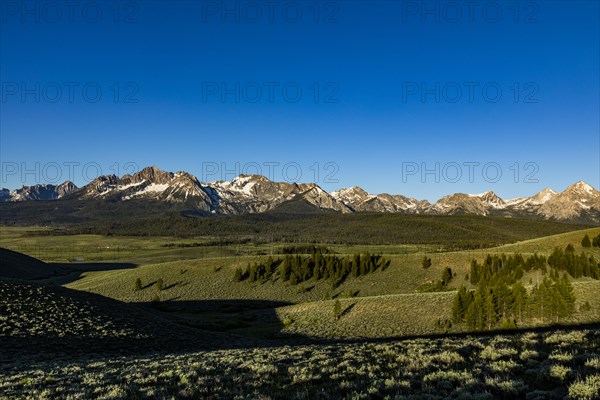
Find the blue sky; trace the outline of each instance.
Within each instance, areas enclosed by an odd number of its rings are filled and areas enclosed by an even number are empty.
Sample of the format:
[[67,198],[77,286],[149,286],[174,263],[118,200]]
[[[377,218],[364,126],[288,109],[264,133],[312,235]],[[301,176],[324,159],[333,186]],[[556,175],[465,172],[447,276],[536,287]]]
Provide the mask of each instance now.
[[[308,1],[262,2],[227,2],[197,1],[88,2],[69,10],[61,1],[54,9],[43,2],[3,2],[0,15],[1,135],[2,187],[13,188],[28,184],[72,178],[79,186],[97,175],[156,165],[166,170],[187,170],[203,180],[230,179],[238,172],[261,172],[276,180],[316,181],[328,191],[357,184],[372,193],[389,192],[432,200],[453,192],[477,193],[492,189],[505,198],[532,194],[547,186],[559,190],[580,179],[600,187],[600,81],[600,10],[598,1],[481,2],[472,10],[460,2],[429,2],[425,10],[422,2],[362,1],[317,2]],[[422,176],[423,169],[435,171]]]

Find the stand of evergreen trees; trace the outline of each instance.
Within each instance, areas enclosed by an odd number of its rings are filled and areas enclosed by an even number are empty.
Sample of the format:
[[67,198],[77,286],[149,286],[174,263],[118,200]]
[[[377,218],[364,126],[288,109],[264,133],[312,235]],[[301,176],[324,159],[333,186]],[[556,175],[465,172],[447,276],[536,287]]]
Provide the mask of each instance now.
[[559,248],[555,248],[553,252],[548,259],[548,263],[551,267],[568,272],[572,277],[579,278],[583,276],[596,279],[600,279],[600,265],[593,255],[588,256],[582,251],[578,256],[576,253],[573,246],[570,244],[566,246],[564,251]]
[[586,234],[583,239],[581,243],[583,247],[600,247],[600,234],[594,237],[590,240],[589,236]]
[[272,257],[268,257],[268,259],[264,261],[249,263],[245,270],[237,267],[234,273],[234,280],[239,282],[247,279],[251,282],[258,282],[263,283],[272,279],[277,267],[281,263],[280,259],[274,261]]
[[524,273],[536,269],[541,269],[545,274],[547,271],[547,261],[546,257],[535,254],[526,258],[519,253],[512,255],[500,254],[502,255],[487,255],[482,265],[475,260],[472,260],[469,276],[471,284],[476,285],[481,281],[494,283],[505,283],[509,285],[514,283],[522,278]]
[[474,291],[469,291],[462,285],[454,299],[452,310],[452,321],[456,323],[465,322],[470,329],[487,330],[500,327],[505,329],[514,328],[526,321],[534,318],[544,322],[553,321],[557,322],[572,315],[575,311],[575,297],[572,284],[565,273],[561,278],[557,274],[551,274],[552,278],[546,277],[529,292],[519,280],[510,287],[505,283],[493,285],[482,281]]
[[369,253],[357,254],[351,257],[340,257],[333,255],[325,255],[318,249],[311,255],[287,255],[282,259],[273,260],[270,256],[266,261],[256,262],[248,265],[245,270],[238,268],[234,274],[234,281],[248,280],[252,282],[265,282],[274,278],[277,271],[280,279],[294,285],[310,280],[330,280],[335,288],[349,276],[358,277],[374,272],[379,269],[385,269],[391,262],[380,255],[373,255]]
[[[456,323],[464,322],[472,329],[483,330],[497,328],[514,328],[519,324],[531,319],[537,319],[543,322],[552,321],[559,321],[572,315],[575,311],[575,297],[572,284],[566,273],[576,278],[583,276],[600,279],[600,265],[593,256],[588,256],[584,253],[577,255],[572,245],[568,245],[564,250],[556,248],[548,258],[536,254],[525,258],[520,254],[508,255],[487,255],[482,264],[472,259],[469,277],[472,284],[477,286],[475,290],[468,290],[462,285],[454,298],[452,309],[452,321]],[[550,273],[538,284],[528,291],[521,282],[524,272],[540,269],[546,275],[548,264],[551,268]],[[567,271],[561,277],[559,271]]]

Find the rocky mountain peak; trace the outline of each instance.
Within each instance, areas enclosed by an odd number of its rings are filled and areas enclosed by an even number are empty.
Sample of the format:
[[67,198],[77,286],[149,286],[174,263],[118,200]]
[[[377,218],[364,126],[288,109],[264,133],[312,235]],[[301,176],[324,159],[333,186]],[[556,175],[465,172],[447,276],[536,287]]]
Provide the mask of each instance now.
[[125,175],[121,180],[124,184],[137,183],[144,181],[149,183],[160,184],[165,184],[172,180],[174,176],[173,173],[164,171],[155,166],[150,166],[152,167],[147,167],[138,172],[131,175]]
[[3,190],[1,196],[2,201],[17,201],[40,200],[55,200],[63,197],[77,190],[77,188],[71,181],[67,181],[59,185],[47,184],[39,184],[28,186],[22,185],[21,189],[16,189],[11,193],[7,191]]
[[70,194],[76,191],[79,188],[72,182],[68,180],[57,186],[55,190],[57,194],[57,198],[60,198]]
[[558,193],[553,190],[549,188],[545,188],[530,198],[532,204],[543,204],[557,195]]
[[567,188],[563,193],[572,193],[580,195],[589,196],[597,196],[600,192],[590,185],[583,181],[578,181]]
[[505,204],[504,200],[502,199],[492,191],[488,191],[484,193],[477,196],[484,202],[495,207],[503,207]]

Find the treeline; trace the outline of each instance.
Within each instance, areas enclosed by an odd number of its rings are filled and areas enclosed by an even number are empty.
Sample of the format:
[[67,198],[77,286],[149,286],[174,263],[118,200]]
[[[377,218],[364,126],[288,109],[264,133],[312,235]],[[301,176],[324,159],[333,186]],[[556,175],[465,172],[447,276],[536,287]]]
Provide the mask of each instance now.
[[251,238],[242,238],[234,240],[230,239],[213,240],[200,242],[180,243],[169,243],[161,244],[161,247],[170,248],[185,248],[206,247],[231,246],[241,244],[246,244],[251,242]]
[[[464,322],[472,329],[483,330],[497,327],[513,328],[531,318],[536,318],[542,321],[554,320],[559,321],[572,315],[575,310],[575,298],[572,285],[567,273],[576,279],[583,276],[600,279],[600,265],[593,256],[588,256],[582,251],[578,256],[570,243],[565,249],[556,248],[548,258],[535,254],[525,258],[521,254],[507,255],[487,255],[481,264],[476,260],[472,260],[469,276],[470,283],[477,286],[475,290],[468,290],[462,285],[454,298],[452,309],[452,321],[456,323]],[[550,266],[550,274],[528,292],[521,282],[524,273],[533,270],[541,270],[545,276]],[[567,272],[560,277],[559,271]]]
[[317,280],[331,280],[332,286],[337,287],[349,277],[360,277],[379,270],[384,270],[391,262],[380,255],[374,255],[367,252],[349,257],[343,257],[323,254],[319,251],[315,251],[312,255],[306,256],[297,254],[293,255],[288,254],[282,259],[274,260],[270,257],[266,260],[249,264],[244,270],[237,268],[234,273],[234,280],[237,281],[264,282],[278,278],[285,282],[295,285],[312,279]]
[[326,246],[321,246],[306,244],[302,245],[293,245],[283,246],[277,250],[278,253],[285,254],[314,254],[318,252],[323,254],[327,254],[332,253]]
[[590,277],[596,279],[600,279],[600,265],[593,255],[588,256],[582,251],[578,256],[575,251],[573,245],[569,244],[565,249],[555,248],[552,254],[548,258],[548,264],[552,267],[562,271],[565,271],[575,278],[586,277]]
[[510,285],[521,279],[526,272],[536,269],[541,269],[543,273],[547,273],[547,260],[545,256],[535,254],[526,258],[519,253],[508,255],[504,254],[498,255],[487,255],[482,264],[480,264],[474,259],[472,260],[469,274],[471,284],[476,285],[483,281],[491,284],[504,283]]
[[234,272],[234,280],[238,282],[244,280],[248,280],[251,282],[257,282],[263,283],[272,279],[277,267],[281,262],[280,258],[274,261],[272,257],[268,257],[268,259],[264,261],[249,263],[244,271],[238,267]]
[[557,322],[572,315],[575,310],[575,297],[572,284],[566,274],[561,277],[556,273],[552,273],[550,278],[546,277],[529,292],[519,280],[511,286],[505,283],[493,284],[489,282],[481,281],[475,291],[469,291],[462,285],[454,299],[452,310],[452,320],[456,323],[465,322],[470,329],[483,330],[497,328],[512,328],[532,318],[537,318],[543,322],[553,320]]

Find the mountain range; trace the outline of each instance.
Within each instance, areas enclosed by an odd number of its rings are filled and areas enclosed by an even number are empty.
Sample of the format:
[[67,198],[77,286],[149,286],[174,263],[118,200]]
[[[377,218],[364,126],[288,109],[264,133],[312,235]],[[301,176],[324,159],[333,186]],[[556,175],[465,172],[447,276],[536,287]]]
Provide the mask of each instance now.
[[0,201],[15,202],[42,200],[78,200],[99,199],[114,202],[145,199],[180,204],[185,208],[209,214],[227,214],[232,215],[267,212],[284,206],[289,202],[300,202],[317,210],[329,210],[343,213],[364,212],[408,213],[413,214],[450,215],[470,214],[488,216],[525,217],[571,221],[575,220],[600,223],[600,192],[588,184],[582,181],[573,184],[560,193],[548,188],[530,197],[504,200],[491,191],[480,194],[455,193],[443,197],[435,203],[399,195],[383,194],[371,194],[357,186],[328,193],[314,183],[298,183],[274,182],[261,175],[241,175],[230,181],[201,182],[194,176],[186,172],[167,172],[155,167],[148,167],[136,173],[119,177],[115,175],[100,176],[81,188],[68,181],[59,185],[41,184],[23,187],[12,192],[6,189],[0,190]]

